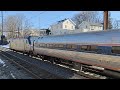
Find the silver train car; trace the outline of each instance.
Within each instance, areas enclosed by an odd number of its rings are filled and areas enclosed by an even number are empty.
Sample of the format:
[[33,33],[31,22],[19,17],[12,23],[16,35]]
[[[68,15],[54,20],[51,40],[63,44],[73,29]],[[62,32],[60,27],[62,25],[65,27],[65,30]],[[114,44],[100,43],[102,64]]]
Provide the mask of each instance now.
[[[52,62],[69,64],[76,68],[80,68],[83,65],[96,66],[111,70],[118,71],[120,71],[120,55],[119,57],[120,51],[120,30],[107,30],[109,31],[104,31],[92,32],[82,33],[66,35],[53,36],[35,37],[29,37],[25,39],[17,39],[10,42],[10,48],[14,50],[25,52],[29,54],[33,54],[34,55],[39,56],[44,59],[48,59]],[[17,47],[17,42],[20,45],[18,46]],[[22,49],[18,48],[20,47],[24,47]],[[19,43],[22,42],[21,44]]]

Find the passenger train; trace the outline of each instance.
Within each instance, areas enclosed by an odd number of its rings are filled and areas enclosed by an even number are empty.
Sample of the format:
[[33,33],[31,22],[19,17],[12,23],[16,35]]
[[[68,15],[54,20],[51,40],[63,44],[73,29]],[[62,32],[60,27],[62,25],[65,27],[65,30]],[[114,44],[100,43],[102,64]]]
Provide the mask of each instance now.
[[109,70],[120,71],[120,55],[119,57],[120,51],[120,31],[119,29],[117,30],[98,31],[93,32],[89,32],[73,34],[66,35],[48,36],[44,36],[36,37],[30,36],[26,38],[24,38],[14,39],[10,41],[10,49],[33,55],[35,55],[41,57],[43,60],[46,59],[50,60],[50,62],[60,63],[64,63],[72,66],[76,68],[76,69],[80,69],[82,65],[95,66],[104,68]]

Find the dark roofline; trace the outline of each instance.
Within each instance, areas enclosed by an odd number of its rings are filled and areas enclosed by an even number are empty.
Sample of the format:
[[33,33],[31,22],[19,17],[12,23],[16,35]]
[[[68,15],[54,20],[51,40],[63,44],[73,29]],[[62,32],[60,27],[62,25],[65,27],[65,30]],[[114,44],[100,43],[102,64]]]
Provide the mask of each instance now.
[[66,18],[64,19],[56,22],[60,23],[65,21],[66,20],[68,19]]
[[57,22],[60,23],[66,21],[64,20],[69,20],[75,25],[76,25],[74,21],[73,22],[70,18],[66,18]]

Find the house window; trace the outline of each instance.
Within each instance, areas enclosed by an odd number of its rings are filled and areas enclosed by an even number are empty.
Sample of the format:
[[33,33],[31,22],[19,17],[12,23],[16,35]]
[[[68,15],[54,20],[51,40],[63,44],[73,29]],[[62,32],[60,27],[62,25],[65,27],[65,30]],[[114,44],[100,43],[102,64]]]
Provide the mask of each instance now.
[[86,27],[87,29],[87,26]]
[[72,28],[73,30],[73,25]]
[[67,25],[65,25],[65,28],[67,28]]

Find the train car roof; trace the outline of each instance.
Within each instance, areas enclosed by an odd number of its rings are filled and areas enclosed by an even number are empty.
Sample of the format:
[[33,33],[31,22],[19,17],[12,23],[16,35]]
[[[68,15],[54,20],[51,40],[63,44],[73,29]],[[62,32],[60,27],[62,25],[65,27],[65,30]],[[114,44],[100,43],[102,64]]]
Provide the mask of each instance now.
[[120,29],[110,29],[106,30],[99,31],[87,32],[83,32],[71,34],[58,35],[54,35],[46,36],[41,36],[38,38],[43,37],[55,37],[68,36],[77,35],[81,35],[84,34],[82,35],[87,34],[85,35],[90,34],[97,34],[102,33],[102,34],[106,33],[104,34],[111,32],[109,33],[114,32],[120,32]]
[[[85,42],[89,43],[93,43],[100,42],[100,43],[105,42],[111,43],[112,42],[117,42],[118,43],[119,42],[120,44],[120,29],[113,29],[115,30],[102,31],[88,32],[73,34],[66,35],[62,35],[48,36],[40,37],[38,38],[38,42],[45,43],[60,43],[58,42],[63,43],[85,43]],[[113,37],[114,40],[112,40]]]

